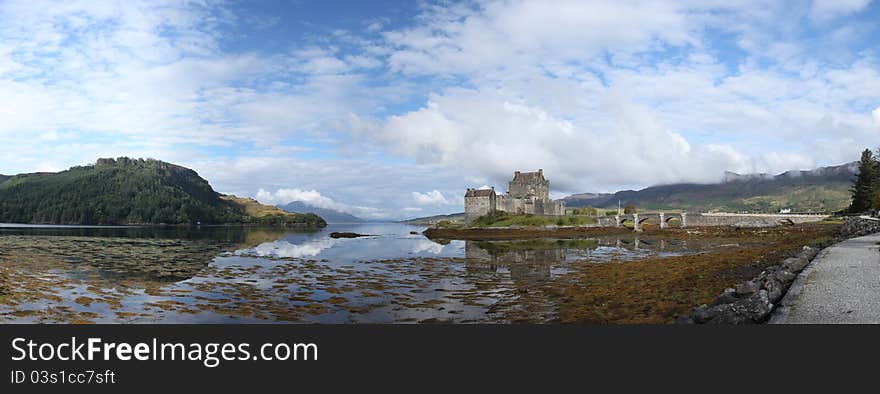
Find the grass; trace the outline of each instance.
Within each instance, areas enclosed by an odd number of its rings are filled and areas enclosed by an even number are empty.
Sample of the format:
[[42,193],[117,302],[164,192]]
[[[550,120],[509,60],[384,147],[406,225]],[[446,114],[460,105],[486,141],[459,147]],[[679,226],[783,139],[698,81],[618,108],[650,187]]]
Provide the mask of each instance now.
[[553,225],[562,226],[577,226],[596,223],[596,219],[592,217],[582,216],[564,216],[560,217],[528,215],[512,215],[505,212],[496,211],[480,217],[471,224],[472,227],[509,227],[513,226],[532,227],[537,227]]

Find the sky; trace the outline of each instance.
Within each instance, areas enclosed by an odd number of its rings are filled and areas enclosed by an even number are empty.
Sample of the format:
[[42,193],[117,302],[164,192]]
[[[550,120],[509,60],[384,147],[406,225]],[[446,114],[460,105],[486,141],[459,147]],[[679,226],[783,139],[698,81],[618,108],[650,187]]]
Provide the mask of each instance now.
[[857,161],[860,150],[880,145],[880,0],[753,1],[749,0],[647,1],[305,1],[70,1],[0,0],[0,174],[60,170],[104,157],[150,157],[193,168],[219,192],[252,197],[270,205],[301,201],[373,219],[399,219],[462,211],[465,188],[494,186],[502,192],[515,170],[544,170],[555,198],[578,192],[607,192],[667,183],[720,181],[725,171],[774,173]]

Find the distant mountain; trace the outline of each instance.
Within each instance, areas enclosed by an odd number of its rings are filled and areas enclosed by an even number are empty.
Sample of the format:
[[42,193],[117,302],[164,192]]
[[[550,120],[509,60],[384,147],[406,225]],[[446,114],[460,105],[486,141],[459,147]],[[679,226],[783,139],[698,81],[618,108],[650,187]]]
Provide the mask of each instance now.
[[0,183],[0,222],[55,224],[117,225],[126,224],[224,224],[229,223],[283,225],[306,227],[322,227],[327,224],[317,215],[296,215],[233,196],[225,196],[213,190],[208,182],[191,169],[152,159],[133,159],[122,157],[117,159],[98,159],[94,165],[78,166],[56,173],[36,173],[15,175]]
[[789,171],[778,175],[725,173],[722,183],[710,184],[699,184],[687,183],[653,186],[637,191],[629,190],[603,194],[582,193],[563,198],[567,207],[577,207],[590,206],[600,208],[616,208],[619,201],[624,205],[631,203],[642,209],[679,209],[691,211],[708,211],[712,210],[729,211],[776,212],[781,209],[790,208],[794,211],[838,211],[848,206],[851,198],[849,191],[854,177],[858,170],[857,162],[836,166],[824,167],[809,171]]
[[0,183],[1,183],[8,179],[12,177],[13,176],[9,176],[1,174],[0,175]]
[[426,226],[435,224],[440,221],[463,221],[465,216],[465,212],[460,212],[462,213],[457,213],[445,215],[438,215],[411,219],[400,221],[400,223],[410,224],[415,225],[424,225]]
[[596,206],[591,204],[593,204],[597,201],[603,201],[601,202],[609,201],[614,197],[615,193],[580,193],[568,196],[563,199],[566,203],[566,206],[574,206],[578,207],[583,206]]
[[313,213],[321,217],[329,223],[356,223],[365,222],[366,220],[355,216],[348,213],[337,210],[317,207],[301,201],[296,201],[283,205],[279,205],[278,207],[287,212],[301,213]]

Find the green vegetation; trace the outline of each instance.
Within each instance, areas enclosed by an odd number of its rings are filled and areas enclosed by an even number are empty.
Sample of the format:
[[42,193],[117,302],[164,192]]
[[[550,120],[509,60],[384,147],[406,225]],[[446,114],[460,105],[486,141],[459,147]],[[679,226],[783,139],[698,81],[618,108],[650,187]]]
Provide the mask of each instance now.
[[593,207],[587,206],[588,207],[584,207],[571,209],[571,213],[574,215],[596,216],[599,214],[598,213],[597,209]]
[[254,215],[245,207],[233,200],[226,200],[193,170],[152,159],[132,159],[123,157],[118,159],[99,159],[94,165],[78,166],[62,172],[24,174],[13,176],[0,183],[0,222],[103,225],[136,224],[217,224],[224,223],[279,224],[301,226],[324,226],[323,219],[313,215]]
[[514,215],[499,211],[496,211],[477,218],[471,225],[473,227],[508,227],[512,226],[533,227],[537,227],[550,225],[569,226],[576,226],[596,223],[596,219],[591,217],[575,216],[554,217],[550,216],[520,215]]
[[851,189],[852,201],[848,209],[851,213],[859,213],[871,210],[880,209],[880,157],[880,149],[876,157],[868,148],[862,152],[861,159],[859,163],[859,173],[855,180]]

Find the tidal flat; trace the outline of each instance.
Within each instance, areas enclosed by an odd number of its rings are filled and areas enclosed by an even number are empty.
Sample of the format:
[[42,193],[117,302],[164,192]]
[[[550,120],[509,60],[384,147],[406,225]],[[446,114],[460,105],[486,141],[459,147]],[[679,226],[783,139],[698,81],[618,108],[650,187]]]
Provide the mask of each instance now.
[[[751,277],[786,254],[808,244],[822,242],[834,236],[837,225],[819,224],[760,229],[650,229],[644,233],[591,234],[584,238],[509,240],[431,240],[419,234],[424,228],[398,224],[332,225],[316,233],[251,228],[141,229],[0,228],[0,321],[7,323],[278,323],[666,323],[702,303],[709,302],[723,289]],[[332,238],[331,232],[352,232],[371,236],[354,238]]]

